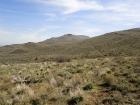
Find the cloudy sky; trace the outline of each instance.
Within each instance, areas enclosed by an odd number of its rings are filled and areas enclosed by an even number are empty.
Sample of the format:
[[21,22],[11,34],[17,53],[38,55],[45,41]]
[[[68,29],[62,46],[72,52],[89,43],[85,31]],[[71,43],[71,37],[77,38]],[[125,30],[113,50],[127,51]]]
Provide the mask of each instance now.
[[61,36],[68,33],[80,35],[86,35],[92,37],[100,35],[109,32],[127,29],[134,28],[138,28],[140,25],[140,0],[0,0],[0,45],[5,45],[10,44],[30,42],[38,42],[52,37],[56,37]]

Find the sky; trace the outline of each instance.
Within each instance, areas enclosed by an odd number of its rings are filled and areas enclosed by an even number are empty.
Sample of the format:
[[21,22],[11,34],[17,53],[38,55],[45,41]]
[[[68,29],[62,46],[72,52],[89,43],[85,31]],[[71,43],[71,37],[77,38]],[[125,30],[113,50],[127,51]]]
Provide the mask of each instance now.
[[86,35],[90,37],[93,37],[101,35],[110,32],[129,29],[134,28],[139,28],[140,24],[140,0],[0,0],[0,45],[19,44],[29,42],[39,42],[48,39],[52,37],[57,37],[61,36],[65,34]]

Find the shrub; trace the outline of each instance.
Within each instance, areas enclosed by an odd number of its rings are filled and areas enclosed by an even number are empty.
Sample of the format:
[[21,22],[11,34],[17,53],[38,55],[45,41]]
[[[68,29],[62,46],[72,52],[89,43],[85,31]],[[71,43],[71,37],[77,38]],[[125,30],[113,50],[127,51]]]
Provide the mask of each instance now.
[[137,91],[137,90],[126,84],[121,84],[123,85],[114,85],[112,88],[112,90],[118,90],[119,91],[124,95],[129,92],[133,92]]
[[81,69],[77,70],[77,73],[83,73],[83,71],[84,70]]
[[56,102],[57,100],[57,98],[53,97],[54,98],[50,98],[49,101]]
[[65,57],[60,57],[56,58],[56,60],[58,63],[69,62],[70,62],[70,59]]
[[135,98],[140,99],[140,95],[136,95],[138,96]]
[[23,89],[19,91],[18,90],[17,95],[21,95],[25,94],[25,89]]
[[113,75],[109,74],[104,77],[104,81],[110,86],[111,85],[116,85],[117,83],[117,78]]
[[130,74],[126,72],[121,75],[123,76],[128,76]]
[[73,74],[75,74],[77,71],[74,69],[68,69],[67,71]]
[[140,67],[135,67],[134,70],[135,73],[140,73]]
[[129,65],[128,64],[127,69],[130,69],[132,67]]
[[64,73],[65,72],[60,72],[59,71],[58,76],[63,77]]
[[80,69],[76,70],[77,69],[68,69],[67,71],[73,74],[78,73],[83,73],[84,70]]
[[112,105],[114,103],[118,103],[120,101],[114,98],[106,98],[101,102],[104,104],[108,103]]
[[106,74],[111,74],[113,72],[110,70],[106,72],[108,73]]
[[140,57],[138,57],[137,60],[138,63],[140,63]]
[[81,96],[76,96],[78,97],[73,97],[69,100],[67,102],[68,105],[75,105],[83,101],[83,97]]
[[90,90],[94,88],[94,84],[90,83],[88,84],[84,87],[82,88],[85,90]]
[[117,77],[120,75],[117,71],[116,73],[115,71],[114,76],[118,76]]
[[137,78],[131,78],[130,82],[134,83],[138,83],[139,82]]
[[33,105],[40,105],[41,103],[41,101],[37,98],[33,99],[29,102]]

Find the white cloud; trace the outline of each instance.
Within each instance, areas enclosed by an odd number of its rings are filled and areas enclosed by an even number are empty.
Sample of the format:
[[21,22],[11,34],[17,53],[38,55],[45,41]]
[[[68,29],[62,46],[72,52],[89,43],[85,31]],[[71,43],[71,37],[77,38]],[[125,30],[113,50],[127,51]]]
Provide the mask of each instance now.
[[[29,0],[28,1],[29,2],[33,2],[40,3],[44,5],[46,5],[46,10],[48,6],[53,6],[54,10],[49,13],[50,14],[46,13],[46,16],[49,16],[53,19],[49,19],[46,21],[50,21],[54,20],[55,17],[56,19],[56,15],[54,13],[50,13],[52,12],[60,10],[62,14],[67,14],[67,15],[72,13],[80,11],[89,10],[98,11],[98,12],[88,15],[87,13],[86,17],[90,16],[89,17],[93,16],[93,18],[98,19],[98,18],[102,20],[100,21],[107,22],[112,21],[117,22],[121,22],[125,23],[123,21],[127,22],[130,21],[136,22],[140,22],[140,0],[135,1],[133,0],[124,0],[126,1],[118,0],[113,0],[115,1],[110,0],[107,2],[106,2],[103,0],[68,0],[70,1],[64,0]],[[64,21],[66,17],[62,17],[62,18]],[[22,2],[23,0],[20,0]],[[27,0],[24,0],[25,2]],[[81,15],[80,17],[82,17]]]
[[31,30],[27,32],[20,32],[22,33],[8,31],[6,30],[0,29],[0,45],[11,44],[25,43],[28,42],[37,42],[45,40],[49,38],[48,34],[47,36],[46,34],[48,30],[56,28],[60,28],[57,26],[47,26],[49,27],[44,27],[37,30]]
[[89,27],[83,26],[80,27],[81,26],[71,28],[73,31],[73,33],[79,35],[77,34],[83,35],[85,35],[92,36],[90,35],[94,36],[92,35],[96,36],[97,34],[97,33],[101,32],[101,30],[97,28],[93,27]]
[[44,13],[46,14],[42,14],[45,15],[47,17],[46,22],[53,21],[57,19],[58,18],[57,15],[56,15],[52,13]]
[[87,15],[82,17],[86,18],[91,20],[90,21],[94,20],[95,22],[95,20],[101,22],[105,22],[113,24],[130,25],[136,25],[134,24],[140,22],[140,0],[136,1],[138,2],[132,0],[120,1],[119,0],[115,1],[109,2],[104,5],[104,10],[101,11],[96,13],[91,14],[87,14]]
[[[76,12],[85,10],[89,10],[98,11],[98,12],[92,14],[91,13],[89,17],[94,16],[91,18],[99,19],[104,22],[118,22],[122,23],[129,22],[129,23],[131,22],[135,23],[136,22],[140,22],[140,0],[135,1],[133,0],[126,0],[124,1],[120,0],[116,0],[114,1],[110,0],[107,2],[105,4],[103,0],[68,0],[70,1],[64,0],[27,0],[30,1],[39,3],[43,3],[42,4],[56,7],[56,11],[59,10],[61,10],[62,14],[70,14]],[[54,18],[56,17],[56,15],[51,13],[52,14],[46,14],[46,15],[51,17]],[[88,14],[85,16],[88,17]],[[64,18],[66,17],[61,17]],[[81,15],[80,17],[82,17]],[[51,20],[53,20],[52,18]]]
[[135,24],[133,23],[127,23],[124,25],[129,26],[133,26]]
[[[103,10],[103,6],[98,3],[97,0],[30,0],[27,2],[31,1],[29,2],[34,2],[41,3],[45,5],[50,5],[55,6],[59,8],[61,10],[62,14],[68,14],[83,10]],[[19,0],[22,1],[24,0]]]
[[121,20],[122,21],[126,21],[130,23],[130,21],[133,22],[140,22],[140,7],[139,9],[140,5],[140,0],[135,1],[133,0],[126,0],[128,1],[124,1],[114,2],[110,3],[106,9],[109,10],[110,10],[114,13],[110,13],[112,14],[117,18]]
[[46,13],[43,15],[48,16],[54,18],[58,17],[54,14],[50,13]]

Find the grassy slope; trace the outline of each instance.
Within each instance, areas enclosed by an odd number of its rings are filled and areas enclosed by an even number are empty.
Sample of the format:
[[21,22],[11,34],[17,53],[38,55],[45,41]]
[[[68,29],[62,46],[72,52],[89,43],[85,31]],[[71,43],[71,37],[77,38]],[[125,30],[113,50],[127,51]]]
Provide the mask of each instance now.
[[91,55],[94,55],[94,52],[98,52],[96,54],[100,56],[110,56],[123,55],[125,56],[138,55],[140,51],[140,33],[134,30],[134,31],[132,30],[128,30],[130,31],[122,31],[118,32],[108,33],[104,35],[93,38],[80,43],[78,44],[80,45],[76,46],[80,48],[80,50],[84,49],[88,52],[85,52],[89,54],[91,53]]
[[72,58],[94,58],[98,57],[117,56],[139,56],[140,48],[140,29],[130,29],[132,30],[127,30],[118,32],[114,32],[92,38],[80,42],[74,43],[53,43],[43,44],[37,43],[39,44],[32,43],[28,43],[20,45],[16,45],[8,46],[0,48],[0,62],[6,63],[29,62],[34,62],[34,59],[38,58],[38,61],[54,60],[58,58],[59,56],[63,56],[67,58],[67,57],[71,59]]

